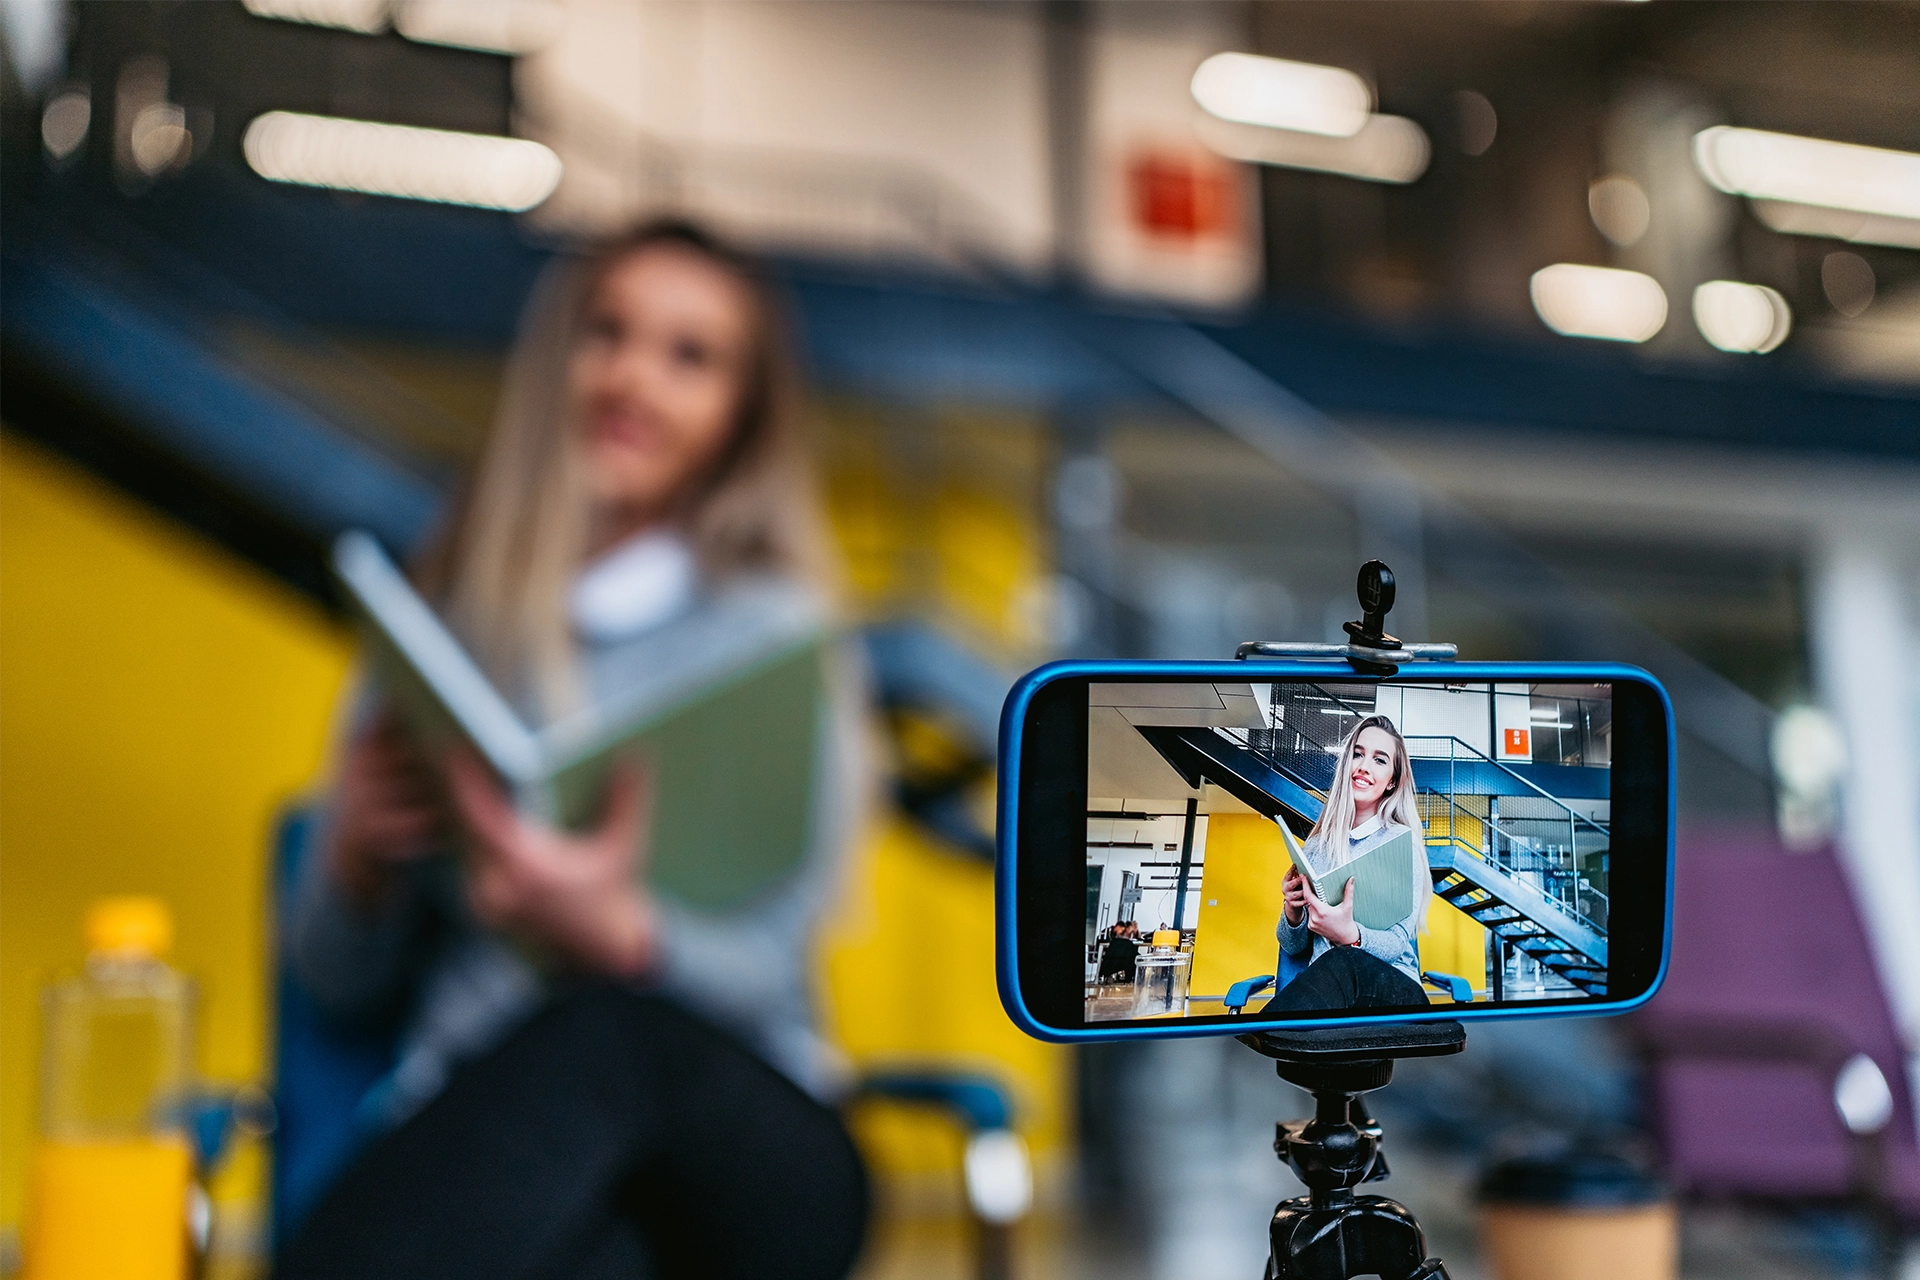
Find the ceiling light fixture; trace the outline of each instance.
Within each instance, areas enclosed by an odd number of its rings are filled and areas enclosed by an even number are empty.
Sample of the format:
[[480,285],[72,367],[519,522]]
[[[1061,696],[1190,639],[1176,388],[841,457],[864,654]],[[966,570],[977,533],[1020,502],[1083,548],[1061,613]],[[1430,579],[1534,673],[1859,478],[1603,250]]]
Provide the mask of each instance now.
[[1874,302],[1878,283],[1871,264],[1859,255],[1842,250],[1828,253],[1823,259],[1820,272],[1823,291],[1834,309],[1849,319],[1859,316]]
[[1404,117],[1377,114],[1368,117],[1365,126],[1351,137],[1337,138],[1294,131],[1251,126],[1204,118],[1196,121],[1196,131],[1203,144],[1222,156],[1245,162],[1331,173],[1377,182],[1402,184],[1414,181],[1426,170],[1432,149],[1425,131],[1415,122]]
[[562,162],[550,148],[531,140],[420,128],[278,111],[259,116],[247,127],[242,148],[251,168],[271,181],[518,212],[537,206],[551,194],[561,178]]
[[1863,214],[1847,210],[1772,200],[1752,200],[1751,206],[1756,216],[1764,225],[1777,232],[1836,239],[1856,243],[1920,249],[1920,218],[1891,217]]
[[1637,243],[1645,234],[1651,223],[1651,206],[1644,190],[1637,181],[1627,175],[1613,174],[1602,177],[1589,185],[1588,206],[1594,225],[1613,244],[1624,247]]
[[401,35],[412,41],[511,55],[529,54],[547,45],[557,35],[566,18],[561,6],[551,0],[406,0],[395,12],[394,25]]
[[1782,295],[1769,287],[1720,279],[1699,285],[1693,293],[1692,310],[1696,325],[1707,341],[1720,350],[1737,353],[1763,353],[1775,350],[1786,338],[1791,326],[1791,310]]
[[1654,278],[1637,272],[1561,262],[1535,272],[1530,281],[1530,295],[1537,313],[1548,327],[1561,335],[1638,343],[1653,337],[1664,326],[1669,306],[1663,290]]
[[91,119],[91,99],[86,89],[75,87],[51,97],[43,110],[41,121],[41,136],[48,153],[57,161],[65,160],[75,152],[86,139]]
[[1728,126],[1715,126],[1693,136],[1695,165],[1710,184],[1730,194],[1891,218],[1920,219],[1920,154]]
[[1353,72],[1338,68],[1228,51],[1208,57],[1195,72],[1189,85],[1193,98],[1204,110],[1223,120],[1332,137],[1352,137],[1368,123],[1373,99],[1368,84]]
[[390,0],[242,0],[246,11],[258,17],[343,29],[373,35],[386,29],[389,17]]

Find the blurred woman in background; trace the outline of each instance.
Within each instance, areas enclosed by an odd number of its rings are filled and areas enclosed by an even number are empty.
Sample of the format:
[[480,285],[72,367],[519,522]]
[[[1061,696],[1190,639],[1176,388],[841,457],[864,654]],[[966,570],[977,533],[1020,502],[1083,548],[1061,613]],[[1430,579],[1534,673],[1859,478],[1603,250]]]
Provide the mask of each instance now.
[[[856,821],[862,782],[857,682],[843,670],[829,684],[809,847],[800,870],[734,912],[700,912],[650,892],[636,869],[650,797],[645,776],[616,772],[599,826],[574,835],[520,817],[474,758],[424,759],[390,707],[370,698],[338,762],[336,787],[293,909],[288,951],[299,981],[338,1018],[403,1020],[398,1067],[361,1109],[378,1132],[283,1250],[281,1276],[840,1276],[851,1264],[865,1225],[865,1175],[838,1117],[816,1099],[832,1086],[831,1056],[814,1033],[808,986],[810,939]],[[792,371],[772,291],[752,263],[688,224],[660,221],[554,270],[536,292],[509,368],[495,427],[445,534],[418,565],[418,583],[531,724],[599,703],[677,659],[660,638],[707,612],[733,633],[776,632],[800,613],[826,614],[829,551],[799,438]]]
[[1290,866],[1283,881],[1284,909],[1275,931],[1284,952],[1309,964],[1264,1007],[1270,1010],[1408,1006],[1429,1004],[1421,981],[1417,935],[1425,920],[1433,888],[1425,857],[1425,833],[1416,802],[1411,763],[1402,735],[1385,715],[1362,717],[1335,757],[1334,778],[1320,817],[1303,845],[1315,877],[1333,871],[1409,830],[1413,835],[1409,873],[1413,879],[1412,913],[1386,930],[1365,928],[1353,918],[1355,892],[1350,887],[1339,904],[1325,904],[1298,871]]

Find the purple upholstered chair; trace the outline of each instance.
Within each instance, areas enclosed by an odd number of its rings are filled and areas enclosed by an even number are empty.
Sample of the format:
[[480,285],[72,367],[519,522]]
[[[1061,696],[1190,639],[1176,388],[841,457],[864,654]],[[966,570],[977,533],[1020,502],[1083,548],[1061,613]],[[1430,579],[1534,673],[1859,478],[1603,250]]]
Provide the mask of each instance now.
[[[1695,1195],[1802,1201],[1851,1200],[1872,1211],[1890,1244],[1901,1223],[1920,1224],[1920,1152],[1916,1151],[1914,1113],[1899,1041],[1850,889],[1831,849],[1799,854],[1782,849],[1770,831],[1721,831],[1682,836],[1678,857],[1672,966],[1663,990],[1633,1020],[1634,1036],[1648,1055],[1652,1110],[1670,1176],[1681,1191]],[[1869,1055],[1892,1092],[1892,1115],[1877,1133],[1851,1133],[1835,1103],[1835,1079],[1857,1054]]]

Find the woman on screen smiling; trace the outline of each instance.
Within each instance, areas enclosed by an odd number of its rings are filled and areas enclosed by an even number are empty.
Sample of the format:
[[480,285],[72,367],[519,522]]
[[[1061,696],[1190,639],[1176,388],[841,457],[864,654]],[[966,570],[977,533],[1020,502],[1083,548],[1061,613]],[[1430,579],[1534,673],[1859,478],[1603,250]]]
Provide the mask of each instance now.
[[1416,936],[1424,920],[1433,885],[1425,861],[1424,832],[1415,799],[1411,766],[1404,740],[1388,718],[1372,714],[1361,719],[1337,755],[1334,780],[1320,818],[1303,845],[1317,875],[1334,870],[1406,831],[1413,832],[1413,911],[1387,930],[1366,929],[1354,920],[1351,886],[1338,906],[1322,903],[1299,872],[1290,866],[1283,882],[1285,907],[1275,933],[1288,956],[1311,963],[1265,1006],[1272,1011],[1421,1005],[1429,1002],[1421,982]]
[[[835,1083],[832,1058],[813,1030],[810,946],[860,806],[861,712],[854,679],[833,670],[817,748],[811,841],[793,869],[734,908],[695,909],[652,890],[638,869],[652,783],[638,772],[615,774],[598,828],[570,834],[521,816],[473,756],[428,757],[379,695],[364,699],[296,889],[285,945],[294,980],[335,1021],[398,1032],[397,1062],[355,1112],[367,1140],[282,1249],[280,1279],[602,1275],[839,1277],[851,1266],[865,1226],[866,1178],[837,1113],[817,1100]],[[802,449],[776,297],[754,264],[690,225],[662,221],[556,266],[536,289],[509,365],[494,429],[443,533],[416,566],[417,584],[530,722],[612,703],[642,679],[672,681],[699,636],[788,637],[796,614],[825,619],[828,549]]]

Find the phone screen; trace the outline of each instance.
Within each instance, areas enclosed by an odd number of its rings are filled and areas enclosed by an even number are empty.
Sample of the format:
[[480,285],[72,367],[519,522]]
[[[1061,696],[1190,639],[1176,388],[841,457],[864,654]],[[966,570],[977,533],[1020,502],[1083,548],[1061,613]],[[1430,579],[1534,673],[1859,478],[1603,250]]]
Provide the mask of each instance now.
[[1084,1025],[1227,1018],[1269,1021],[1466,1005],[1589,1005],[1621,996],[1609,949],[1616,878],[1616,750],[1644,749],[1646,734],[1616,736],[1614,682],[1373,680],[1329,678],[1086,681],[1084,796],[1084,935],[1079,994]]

